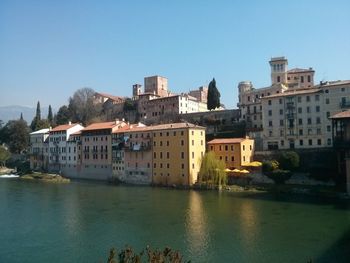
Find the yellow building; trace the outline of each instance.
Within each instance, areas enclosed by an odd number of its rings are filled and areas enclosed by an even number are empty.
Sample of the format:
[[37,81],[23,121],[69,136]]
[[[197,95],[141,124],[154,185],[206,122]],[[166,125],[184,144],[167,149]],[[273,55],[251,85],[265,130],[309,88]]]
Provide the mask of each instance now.
[[189,186],[194,184],[197,180],[198,174],[200,167],[200,161],[205,152],[205,128],[187,123],[174,123],[172,124],[166,124],[144,127],[138,127],[130,126],[130,129],[124,132],[127,139],[125,150],[125,181],[136,183],[150,183],[164,185],[180,185]]
[[243,166],[253,161],[254,149],[254,140],[247,138],[229,138],[225,139],[215,139],[209,142],[208,143],[208,147],[209,151],[213,151],[219,159],[225,161],[227,168],[231,169],[236,168],[240,169]]

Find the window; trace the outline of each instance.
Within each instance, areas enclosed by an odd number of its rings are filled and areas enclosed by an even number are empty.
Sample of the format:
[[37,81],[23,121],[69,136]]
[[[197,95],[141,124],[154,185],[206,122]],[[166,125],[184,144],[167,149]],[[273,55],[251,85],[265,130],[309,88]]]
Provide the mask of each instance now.
[[167,153],[166,156],[167,154],[167,159],[171,158],[170,157],[170,153],[168,151]]
[[245,151],[245,145],[243,145],[243,151]]
[[181,159],[184,159],[184,152],[181,152]]
[[309,139],[308,142],[308,143],[311,147],[312,143],[312,139]]
[[302,118],[298,119],[298,124],[301,125],[303,124],[303,120],[301,119]]
[[192,159],[194,159],[194,152],[192,152]]
[[228,145],[225,145],[225,151],[228,151]]
[[210,148],[213,152],[214,147],[212,146],[210,146]]
[[316,106],[315,109],[316,107],[316,112],[320,112],[320,106]]
[[181,140],[181,146],[185,145],[184,144],[184,140]]
[[321,129],[319,128],[317,128],[317,135],[320,135],[321,133]]
[[315,96],[315,101],[319,101],[320,97],[318,94],[316,95]]
[[269,121],[269,127],[272,127],[272,121]]
[[310,118],[307,119],[307,124],[310,124],[308,125],[312,124],[312,119]]
[[326,98],[325,103],[327,104],[331,103],[330,102],[329,98]]
[[308,82],[311,82],[311,76],[309,75],[307,76]]
[[299,97],[297,99],[300,104],[302,100],[302,99],[303,98]]
[[330,112],[326,112],[326,117],[329,118],[330,116]]
[[299,135],[303,135],[303,129],[299,129]]
[[194,146],[194,140],[192,140],[192,146]]
[[312,135],[312,129],[308,129],[308,135]]
[[329,125],[327,125],[327,132],[330,132],[331,130],[331,126]]
[[280,76],[277,76],[277,82],[280,82]]
[[345,92],[345,88],[341,88],[341,92]]
[[234,159],[234,156],[231,156],[231,160],[233,163]]
[[299,145],[302,146],[303,146],[303,142],[302,138],[299,142]]
[[301,76],[301,83],[304,83],[304,76]]
[[321,122],[321,121],[320,117],[317,117],[316,120],[316,124],[320,124]]
[[268,100],[268,105],[271,105],[272,104],[271,100]]
[[309,106],[307,106],[306,110],[307,108],[307,113],[310,113],[311,111]]
[[156,152],[154,152],[154,159],[156,159]]
[[302,108],[300,106],[298,109],[298,113],[302,114],[300,113],[302,113]]
[[282,99],[279,99],[279,104],[282,104]]
[[269,116],[272,116],[272,110],[269,110],[268,113]]
[[281,140],[281,146],[284,146],[284,140]]
[[327,145],[331,145],[331,139],[329,137],[327,140]]
[[280,115],[283,115],[283,109],[280,109],[279,111]]
[[310,102],[310,96],[306,96],[306,101],[309,102]]
[[280,120],[280,126],[283,126],[284,124],[284,120],[282,120],[284,119]]
[[[280,136],[284,136],[284,130],[280,130]],[[271,132],[271,136],[270,137],[272,136],[272,130]]]

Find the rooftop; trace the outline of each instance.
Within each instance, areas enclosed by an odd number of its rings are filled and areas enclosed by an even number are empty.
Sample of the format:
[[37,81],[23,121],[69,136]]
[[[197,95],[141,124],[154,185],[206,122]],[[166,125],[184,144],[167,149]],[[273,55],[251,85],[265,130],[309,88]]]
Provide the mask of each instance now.
[[101,96],[104,97],[108,98],[112,100],[118,101],[119,100],[125,100],[125,98],[123,97],[111,95],[110,94],[97,92],[96,94]]
[[316,88],[309,88],[307,89],[298,89],[288,90],[283,93],[274,94],[269,96],[266,96],[260,99],[266,99],[279,97],[292,96],[297,95],[310,94],[320,92],[320,89]]
[[125,124],[125,122],[121,122],[114,121],[110,122],[107,122],[93,123],[89,125],[81,131],[83,131],[83,132],[87,131],[98,130],[108,129],[112,129],[117,126],[123,124]]
[[31,133],[30,134],[30,135],[43,134],[47,133],[51,130],[48,128],[44,128],[46,129],[41,129],[33,132]]
[[286,72],[290,73],[294,73],[309,72],[313,72],[315,71],[311,68],[307,69],[298,68],[294,68],[289,70]]
[[177,129],[196,128],[201,129],[205,129],[205,127],[189,123],[183,122],[181,123],[161,124],[160,125],[148,126],[138,126],[130,125],[129,129],[115,131],[115,133],[122,132],[135,132],[160,130]]
[[340,112],[330,117],[332,119],[345,119],[350,118],[350,110],[348,110],[346,111]]
[[208,144],[229,144],[240,143],[246,140],[250,140],[246,138],[224,138],[222,139],[214,139],[208,142]]
[[78,123],[74,123],[72,124],[68,124],[60,125],[56,127],[51,130],[50,131],[50,132],[65,131],[77,125],[79,125]]

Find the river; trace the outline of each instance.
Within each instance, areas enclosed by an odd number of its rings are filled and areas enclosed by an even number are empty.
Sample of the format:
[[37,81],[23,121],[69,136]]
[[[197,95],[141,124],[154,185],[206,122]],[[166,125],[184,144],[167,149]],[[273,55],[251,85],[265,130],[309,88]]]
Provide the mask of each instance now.
[[148,245],[158,249],[167,246],[181,251],[185,258],[194,262],[306,262],[311,259],[315,262],[350,262],[350,202],[291,195],[275,195],[263,193],[220,193],[213,191],[191,191],[146,187],[116,186],[93,182],[72,182],[68,184],[55,184],[26,181],[15,178],[1,178],[0,183],[0,262],[106,262],[110,247],[122,248],[128,243],[138,251]]

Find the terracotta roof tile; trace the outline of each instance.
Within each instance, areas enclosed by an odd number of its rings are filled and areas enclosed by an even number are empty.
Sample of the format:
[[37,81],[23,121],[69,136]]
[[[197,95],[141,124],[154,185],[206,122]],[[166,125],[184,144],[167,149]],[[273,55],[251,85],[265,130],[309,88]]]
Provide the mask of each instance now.
[[60,125],[52,129],[50,132],[65,131],[79,124],[76,123],[74,124],[68,124]]
[[[141,127],[137,127],[133,125],[130,125],[129,129],[122,131],[125,132],[132,132],[151,131],[160,130],[177,129],[192,128],[205,129],[205,127],[200,126],[189,123],[187,123],[183,122],[183,123],[162,124],[158,125]],[[118,133],[118,131],[114,132],[117,133]]]
[[81,131],[84,131],[82,132],[95,130],[108,129],[112,129],[119,125],[121,125],[123,122],[118,123],[118,124],[114,121],[110,122],[107,122],[93,123],[89,125]]
[[340,112],[330,117],[332,119],[337,119],[350,118],[350,110],[348,110],[346,111]]

